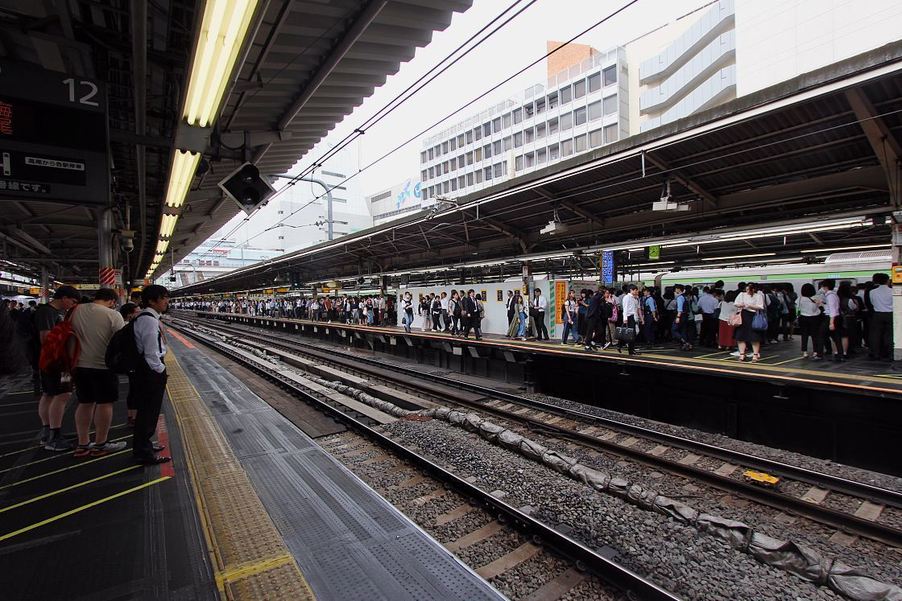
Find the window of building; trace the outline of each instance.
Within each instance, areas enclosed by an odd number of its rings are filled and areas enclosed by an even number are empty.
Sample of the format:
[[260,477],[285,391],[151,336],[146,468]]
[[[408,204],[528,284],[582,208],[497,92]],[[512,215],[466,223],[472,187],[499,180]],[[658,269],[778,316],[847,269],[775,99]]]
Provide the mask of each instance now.
[[555,144],[548,147],[548,151],[549,161],[554,161],[560,158],[560,149],[559,145]]
[[429,193],[430,197],[435,197],[436,193],[436,186],[430,186],[429,189]]
[[589,93],[591,93],[600,90],[601,86],[601,73],[594,73],[588,77],[588,89]]
[[523,143],[523,134],[522,132],[518,132],[514,134],[513,139],[514,147],[517,148],[521,147]]
[[447,154],[449,151],[449,141],[448,143],[447,141],[442,143],[442,154]]
[[486,160],[492,156],[492,148],[491,144],[488,144],[483,147],[483,155]]
[[463,168],[465,164],[465,154],[462,154],[458,156],[458,168]]
[[450,159],[450,171],[453,171],[452,172],[457,170],[457,159],[458,158],[454,157]]
[[524,159],[523,155],[522,155],[515,157],[515,170],[518,171],[522,170],[524,166]]
[[423,199],[426,200],[429,198],[429,188],[423,188],[421,194],[422,192]]
[[525,159],[525,166],[528,168],[533,167],[535,164],[535,155],[533,152],[529,152],[524,155]]
[[511,114],[512,113],[508,113],[502,116],[502,124],[504,129],[510,128],[512,123]]
[[466,133],[466,143],[469,144],[473,142],[473,131],[469,129]]
[[475,140],[480,140],[482,136],[482,130],[481,126],[479,127],[474,128],[473,132],[474,134]]
[[586,123],[587,117],[587,111],[585,107],[582,107],[575,110],[573,114],[574,116],[574,122],[576,126]]
[[508,136],[503,139],[503,150],[506,151],[510,150],[512,146],[512,136]]
[[435,167],[429,167],[428,172],[428,178],[431,179],[435,177]]
[[604,140],[606,144],[614,142],[618,140],[618,135],[617,124],[612,124],[604,127]]
[[427,180],[428,178],[428,170],[422,170],[421,173],[421,180]]
[[536,114],[540,114],[540,113],[544,112],[546,104],[545,103],[545,99],[543,98],[539,98],[541,99],[536,100],[535,104]]
[[533,142],[535,138],[534,130],[535,129],[531,127],[524,130],[524,141],[527,143]]
[[542,148],[536,151],[536,162],[540,165],[545,163],[547,159],[547,152],[545,148]]
[[603,109],[604,115],[608,115],[613,114],[617,111],[617,94],[608,96],[603,99]]
[[568,112],[561,115],[559,120],[560,122],[560,127],[561,131],[565,131],[571,129],[573,125],[573,116],[571,112]]
[[442,165],[443,169],[443,174],[447,174],[449,171],[449,161],[445,161]]
[[551,109],[555,108],[558,104],[558,92],[553,92],[549,94],[548,93],[547,98],[548,108]]
[[600,146],[603,142],[603,134],[601,129],[597,129],[589,133],[589,147],[594,148]]
[[522,120],[523,116],[523,112],[521,108],[518,108],[513,110],[512,115],[512,119],[514,124],[520,123]]
[[540,139],[545,137],[546,133],[546,127],[545,123],[539,123],[535,128],[535,133],[536,139]]
[[574,146],[575,152],[584,152],[587,148],[587,138],[585,134],[574,137]]
[[495,156],[499,155],[502,151],[502,144],[501,140],[500,140],[493,142],[493,153]]
[[561,105],[569,103],[572,99],[572,93],[571,86],[568,85],[560,89],[559,94],[560,92],[560,101]]
[[492,122],[492,126],[494,133],[498,133],[501,131],[502,123],[501,117],[497,117],[499,118],[495,118]]
[[612,67],[605,68],[602,73],[604,86],[612,85],[617,82],[617,75],[616,66],[610,66]]
[[496,163],[493,167],[494,177],[499,178],[505,175],[506,167],[506,163],[502,162],[500,163]]
[[455,179],[451,179],[450,182],[450,187],[451,191],[456,191],[457,189],[457,180]]
[[493,177],[493,172],[492,167],[488,167],[484,168],[484,177],[486,181],[491,180]]
[[466,165],[472,165],[474,160],[474,154],[471,150],[471,152],[466,153]]
[[470,186],[474,185],[474,174],[471,172],[466,175],[466,177],[467,185]]
[[457,178],[458,188],[464,188],[465,186],[465,176],[462,175]]
[[450,190],[450,185],[448,181],[446,181],[442,183],[443,194],[444,193],[448,193]]
[[557,118],[551,119],[547,122],[547,130],[549,136],[554,134],[559,131],[559,122]]
[[601,101],[596,101],[588,105],[588,117],[589,121],[593,121],[601,118],[602,114],[602,110]]
[[486,122],[488,123],[483,124],[482,129],[483,127],[483,137],[487,137],[491,135],[491,122]]
[[464,135],[460,133],[457,137],[457,143],[458,147],[462,147],[464,144]]
[[449,150],[452,151],[456,150],[457,145],[456,140],[456,138],[452,138],[449,142]]
[[427,155],[426,151],[422,151],[421,154],[421,163],[425,163],[427,159]]
[[482,183],[483,181],[483,171],[480,169],[475,172],[475,179],[477,184]]
[[442,145],[438,144],[434,147],[434,153],[436,158],[438,158],[441,154],[441,146]]
[[482,148],[480,147],[481,148],[476,148],[474,152],[475,160],[477,162],[481,161],[483,159],[482,154]]
[[432,148],[428,149],[428,160],[434,160],[434,152]]
[[573,143],[572,139],[568,140],[561,141],[561,154],[564,158],[573,154]]
[[581,79],[574,82],[573,86],[573,90],[574,98],[577,99],[585,96],[586,92],[586,83],[585,79]]

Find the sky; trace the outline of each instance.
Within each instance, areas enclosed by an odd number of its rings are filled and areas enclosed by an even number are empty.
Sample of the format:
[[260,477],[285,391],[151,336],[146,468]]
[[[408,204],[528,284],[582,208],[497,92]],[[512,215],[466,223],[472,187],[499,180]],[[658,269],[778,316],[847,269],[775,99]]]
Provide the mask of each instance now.
[[[546,54],[547,40],[565,41],[629,3],[625,0],[537,0],[512,21],[373,127],[357,143],[359,165],[363,168],[396,146],[483,93]],[[294,167],[294,174],[321,157],[334,145],[359,126],[513,3],[500,0],[474,0],[472,8],[463,13],[455,13],[450,26],[444,31],[435,33],[431,44],[417,50],[416,55],[359,107],[346,118]],[[707,4],[711,0],[641,0],[575,41],[603,51],[628,42]],[[420,138],[357,176],[362,193],[368,196],[419,174]],[[537,65],[434,129],[433,133],[509,97],[514,96],[530,85],[545,81],[546,63],[541,60]],[[244,216],[239,215],[220,230],[213,238],[231,230]],[[527,5],[530,0],[521,0],[516,8]]]

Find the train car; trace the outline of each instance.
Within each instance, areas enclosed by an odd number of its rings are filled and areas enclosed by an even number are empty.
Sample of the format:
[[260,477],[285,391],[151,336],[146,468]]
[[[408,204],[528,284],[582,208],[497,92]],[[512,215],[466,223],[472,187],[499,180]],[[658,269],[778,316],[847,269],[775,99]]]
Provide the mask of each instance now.
[[700,287],[713,285],[716,281],[723,281],[727,289],[735,288],[738,282],[756,282],[760,284],[790,284],[797,293],[803,284],[810,283],[817,288],[823,279],[835,279],[838,285],[846,281],[854,286],[871,280],[874,273],[890,273],[891,263],[890,251],[876,251],[835,253],[828,256],[823,263],[770,265],[730,268],[717,268],[658,273],[655,278],[655,285],[666,291],[676,284],[690,285]]

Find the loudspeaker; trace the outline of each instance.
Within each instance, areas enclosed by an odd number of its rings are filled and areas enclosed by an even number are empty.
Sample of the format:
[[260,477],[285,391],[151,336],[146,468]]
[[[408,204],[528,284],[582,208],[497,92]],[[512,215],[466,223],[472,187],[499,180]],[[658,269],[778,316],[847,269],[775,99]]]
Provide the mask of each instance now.
[[274,188],[260,176],[258,168],[251,163],[246,162],[217,184],[225,195],[234,200],[248,216],[268,200],[275,192]]

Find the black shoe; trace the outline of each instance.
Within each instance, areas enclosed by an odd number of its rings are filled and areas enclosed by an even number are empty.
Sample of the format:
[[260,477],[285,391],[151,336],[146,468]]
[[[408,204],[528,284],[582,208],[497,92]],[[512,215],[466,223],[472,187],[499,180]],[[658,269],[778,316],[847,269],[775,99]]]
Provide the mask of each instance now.
[[171,457],[163,456],[155,456],[151,457],[136,458],[136,462],[142,465],[149,466],[162,464],[170,462],[172,459]]
[[622,354],[622,346],[620,345],[619,344],[616,348],[617,352],[621,354]]

